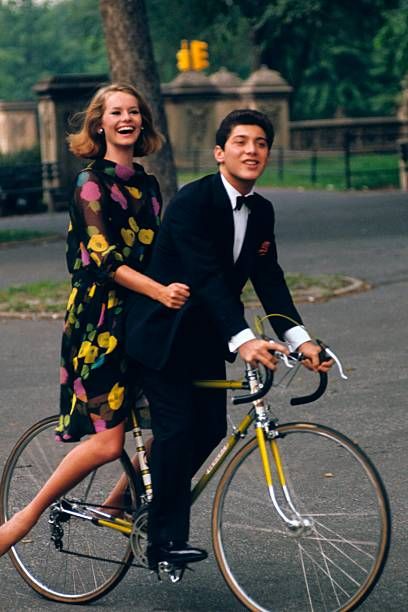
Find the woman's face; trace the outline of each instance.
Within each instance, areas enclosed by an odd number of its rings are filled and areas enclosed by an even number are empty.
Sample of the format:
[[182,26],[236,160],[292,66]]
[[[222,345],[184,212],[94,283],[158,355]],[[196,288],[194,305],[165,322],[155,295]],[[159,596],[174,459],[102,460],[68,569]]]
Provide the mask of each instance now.
[[104,130],[106,143],[107,155],[109,157],[109,151],[119,148],[133,148],[141,133],[142,123],[142,118],[138,101],[136,97],[128,93],[118,91],[108,94],[105,103],[105,109],[102,118],[100,127]]

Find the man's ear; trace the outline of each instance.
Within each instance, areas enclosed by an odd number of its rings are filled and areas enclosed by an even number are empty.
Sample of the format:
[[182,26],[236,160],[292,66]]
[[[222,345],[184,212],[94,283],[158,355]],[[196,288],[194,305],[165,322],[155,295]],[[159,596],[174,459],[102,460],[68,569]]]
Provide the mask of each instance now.
[[218,145],[216,145],[213,152],[215,160],[219,164],[224,162],[224,150]]

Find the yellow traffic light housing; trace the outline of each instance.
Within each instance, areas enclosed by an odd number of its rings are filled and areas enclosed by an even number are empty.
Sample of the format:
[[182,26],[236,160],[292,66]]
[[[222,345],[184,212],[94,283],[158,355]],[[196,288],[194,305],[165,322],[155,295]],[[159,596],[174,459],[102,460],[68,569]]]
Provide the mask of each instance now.
[[208,43],[198,40],[192,40],[190,44],[191,64],[192,69],[196,71],[200,71],[205,69],[209,66],[208,55]]
[[177,61],[177,67],[180,72],[188,71],[192,69],[189,45],[187,40],[182,40],[180,50],[176,53]]

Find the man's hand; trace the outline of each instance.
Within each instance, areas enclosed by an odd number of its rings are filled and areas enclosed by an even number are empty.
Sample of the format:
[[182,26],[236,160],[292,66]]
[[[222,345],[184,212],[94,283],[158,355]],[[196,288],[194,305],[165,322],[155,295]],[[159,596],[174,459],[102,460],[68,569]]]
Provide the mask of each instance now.
[[275,371],[278,361],[278,359],[269,351],[274,350],[287,354],[290,353],[285,345],[275,342],[267,341],[259,339],[253,339],[244,343],[239,347],[238,352],[241,358],[245,361],[250,363],[253,367],[261,363],[268,368]]
[[304,355],[305,359],[301,363],[308,369],[313,371],[326,372],[331,368],[334,363],[333,358],[320,364],[319,355],[322,350],[320,346],[315,344],[311,341],[307,341],[299,346],[296,350]]

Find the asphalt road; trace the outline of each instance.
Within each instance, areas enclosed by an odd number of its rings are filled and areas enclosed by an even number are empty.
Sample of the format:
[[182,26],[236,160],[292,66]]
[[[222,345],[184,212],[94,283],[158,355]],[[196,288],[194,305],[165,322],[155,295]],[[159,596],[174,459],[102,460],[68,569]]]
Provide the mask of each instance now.
[[[281,421],[299,418],[325,423],[339,429],[357,441],[366,450],[381,472],[390,496],[393,515],[393,540],[389,561],[379,584],[361,609],[372,612],[407,610],[408,590],[405,567],[408,561],[407,517],[408,513],[408,475],[406,459],[408,378],[406,353],[408,320],[407,296],[408,280],[408,195],[394,192],[341,194],[320,192],[267,191],[275,204],[277,219],[277,235],[281,262],[286,271],[316,274],[324,272],[345,274],[366,280],[374,286],[370,291],[334,299],[325,303],[300,305],[300,309],[309,330],[328,342],[341,357],[349,373],[349,382],[342,382],[332,374],[330,388],[324,399],[308,407],[290,408],[284,397],[279,396],[276,411]],[[0,413],[3,419],[0,434],[0,470],[19,433],[34,421],[56,411],[58,400],[57,372],[61,321],[30,321],[0,320],[1,339],[0,362]],[[92,606],[92,610],[179,611],[225,611],[240,610],[218,572],[214,558],[211,554],[209,560],[200,564],[194,574],[188,574],[180,585],[157,584],[152,578],[142,585],[132,581],[132,571],[110,595]],[[0,286],[37,279],[64,278],[64,241],[0,250]],[[0,560],[0,610],[54,610],[58,605],[42,600],[23,583],[6,557]],[[43,227],[65,231],[66,217],[60,214],[0,219],[0,227]],[[193,510],[193,541],[211,549],[209,524],[211,492]]]

